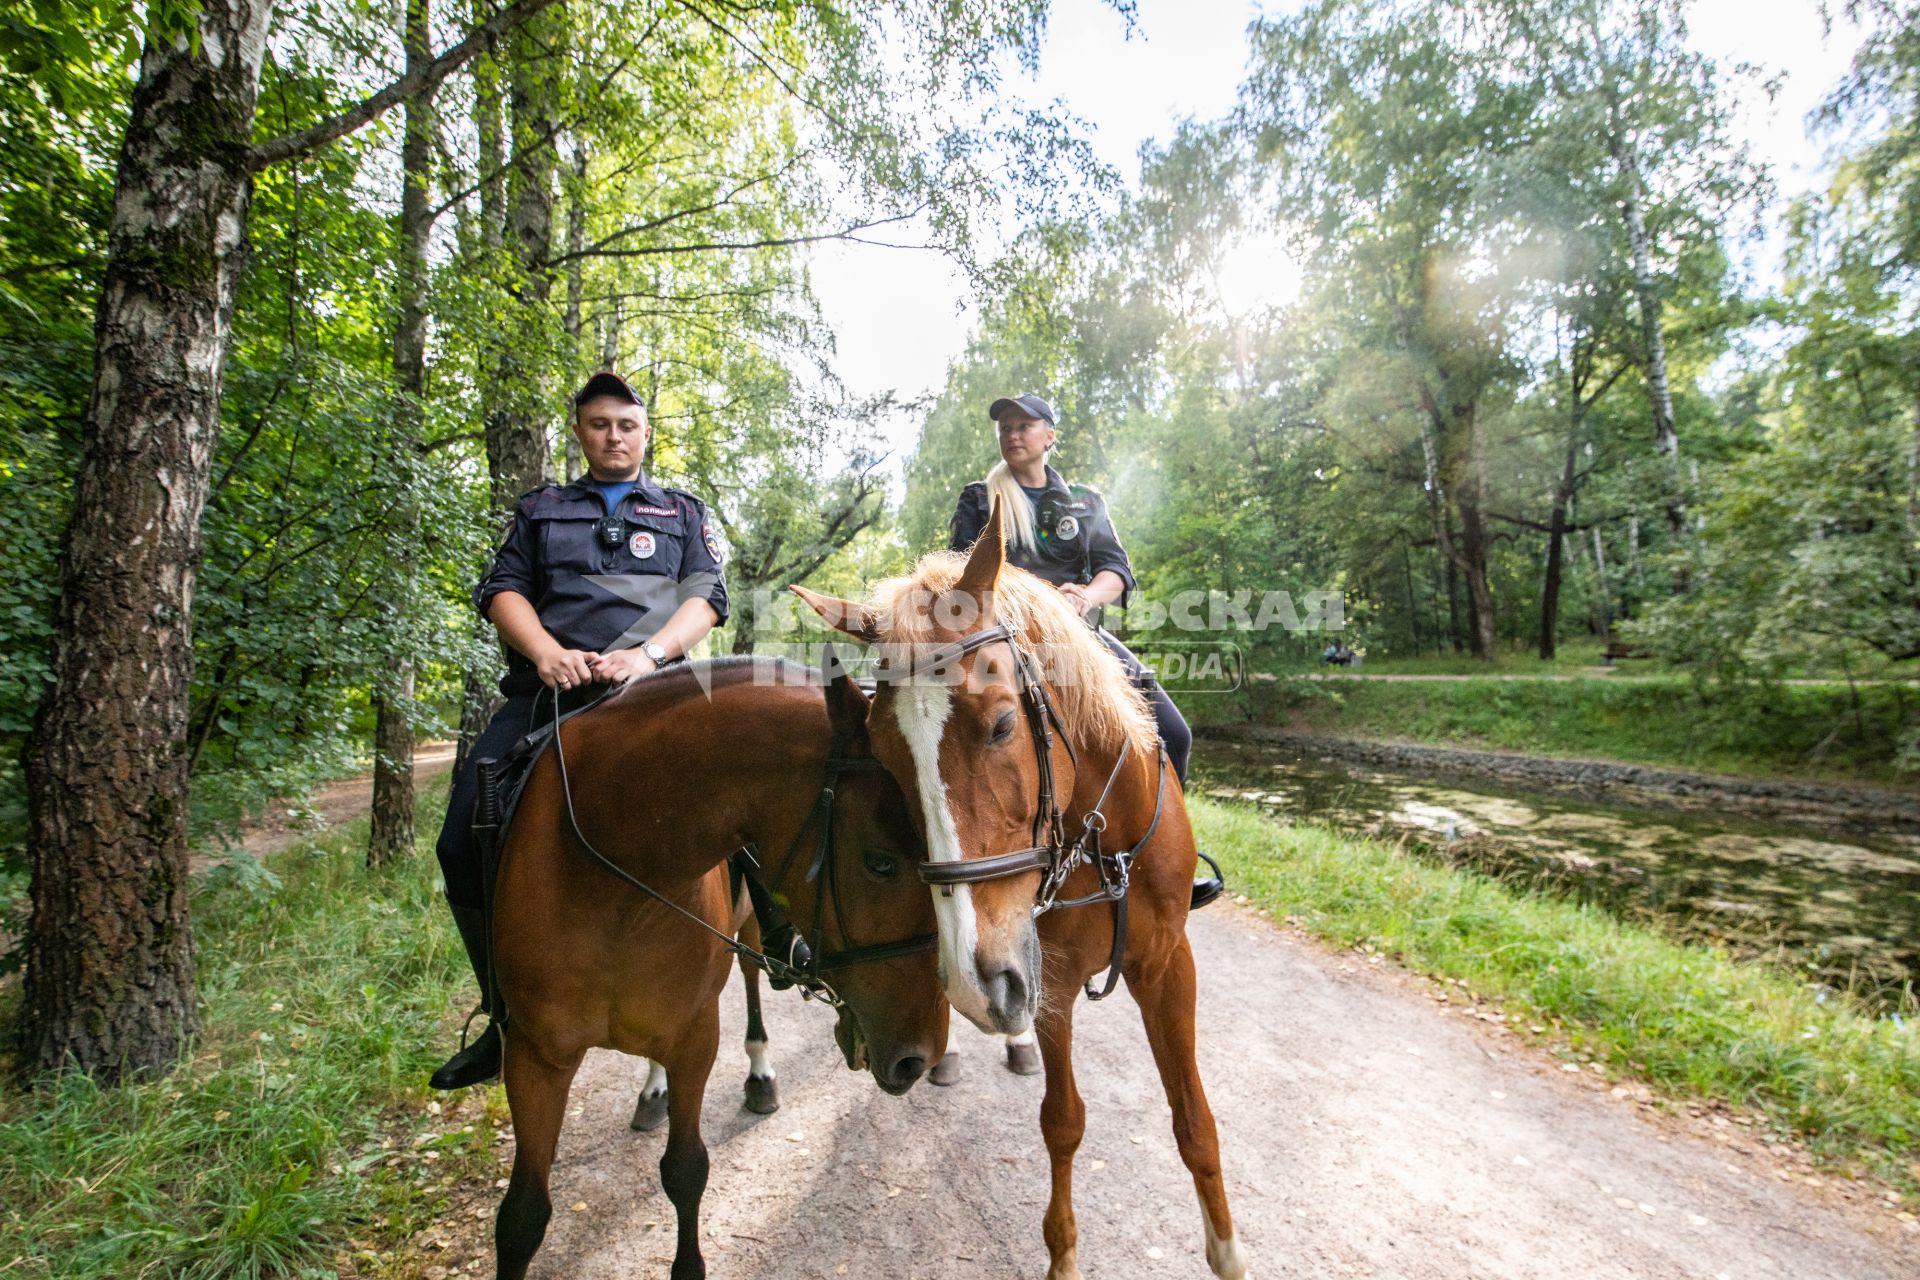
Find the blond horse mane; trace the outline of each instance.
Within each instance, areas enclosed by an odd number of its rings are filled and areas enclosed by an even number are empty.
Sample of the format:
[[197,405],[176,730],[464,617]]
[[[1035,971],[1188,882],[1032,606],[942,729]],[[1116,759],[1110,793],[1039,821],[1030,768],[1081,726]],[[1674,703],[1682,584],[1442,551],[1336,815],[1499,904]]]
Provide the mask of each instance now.
[[[993,595],[994,617],[1006,624],[1037,659],[1067,731],[1077,744],[1091,742],[1116,752],[1123,741],[1149,761],[1158,753],[1158,733],[1145,697],[1132,683],[1117,658],[1104,646],[1070,604],[1052,585],[1023,569],[1003,565]],[[936,599],[954,587],[967,563],[966,553],[935,552],[920,558],[911,574],[882,581],[874,586],[871,603],[878,612],[882,632],[875,638],[883,645],[905,645],[915,649],[936,644],[934,610],[914,606],[916,600]]]

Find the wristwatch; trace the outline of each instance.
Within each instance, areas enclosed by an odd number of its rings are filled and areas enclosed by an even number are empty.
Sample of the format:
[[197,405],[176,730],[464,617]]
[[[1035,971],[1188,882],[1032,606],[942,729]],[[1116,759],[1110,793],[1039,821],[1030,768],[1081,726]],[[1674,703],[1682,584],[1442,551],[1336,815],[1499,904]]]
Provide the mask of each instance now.
[[640,646],[653,663],[656,669],[663,667],[669,659],[666,650],[650,639]]

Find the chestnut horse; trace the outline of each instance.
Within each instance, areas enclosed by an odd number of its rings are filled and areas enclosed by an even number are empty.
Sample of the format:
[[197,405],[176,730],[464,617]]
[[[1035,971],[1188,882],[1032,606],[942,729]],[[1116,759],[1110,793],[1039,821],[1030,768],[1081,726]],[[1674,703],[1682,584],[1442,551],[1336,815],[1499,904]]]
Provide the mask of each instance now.
[[1053,1172],[1044,1226],[1052,1280],[1078,1280],[1077,1233],[1072,1204],[1072,1161],[1084,1134],[1085,1110],[1072,1072],[1072,1018],[1081,986],[1107,968],[1105,996],[1120,975],[1135,998],[1172,1113],[1174,1135],[1203,1207],[1206,1259],[1217,1277],[1244,1278],[1249,1264],[1235,1234],[1223,1183],[1216,1130],[1195,1059],[1196,973],[1185,931],[1197,855],[1179,784],[1161,753],[1152,718],[1140,693],[1065,597],[1039,578],[1006,564],[998,504],[970,554],[938,553],[922,558],[912,575],[877,585],[873,604],[856,604],[794,588],[831,626],[880,647],[879,684],[867,722],[872,749],[906,791],[929,852],[921,876],[931,886],[939,925],[941,977],[952,1006],[986,1032],[1009,1034],[1036,1027],[1046,1080],[1040,1121]]
[[572,1080],[588,1048],[609,1047],[662,1064],[669,1078],[668,1137],[659,1172],[679,1221],[672,1280],[703,1277],[697,1216],[709,1169],[699,1112],[719,1039],[719,996],[729,973],[735,917],[728,858],[743,847],[756,852],[761,875],[816,951],[812,984],[841,1005],[840,1045],[852,1067],[863,1054],[882,1089],[901,1094],[945,1051],[948,1014],[933,962],[933,917],[924,890],[910,873],[921,852],[902,794],[866,749],[867,695],[842,676],[825,689],[804,667],[761,659],[724,659],[645,676],[559,728],[558,740],[537,760],[503,843],[492,920],[498,985],[506,1003],[503,1074],[517,1143],[511,1177],[496,1218],[497,1275],[505,1280],[523,1277],[551,1218],[549,1177]]

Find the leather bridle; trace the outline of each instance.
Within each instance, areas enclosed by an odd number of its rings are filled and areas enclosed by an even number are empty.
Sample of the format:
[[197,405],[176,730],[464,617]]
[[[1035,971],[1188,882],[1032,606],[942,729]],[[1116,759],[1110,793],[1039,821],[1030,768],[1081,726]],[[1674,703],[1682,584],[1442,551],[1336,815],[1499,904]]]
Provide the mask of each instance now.
[[[946,682],[955,664],[973,652],[1004,641],[1014,656],[1014,673],[1040,776],[1032,824],[1033,846],[983,858],[921,863],[919,870],[922,881],[948,895],[954,886],[983,883],[1035,871],[1044,872],[1032,912],[1035,918],[1056,909],[1111,902],[1115,912],[1114,940],[1105,987],[1097,992],[1090,980],[1085,991],[1091,1000],[1102,1000],[1115,989],[1125,957],[1131,867],[1136,857],[1157,830],[1164,804],[1167,757],[1163,748],[1157,753],[1156,808],[1146,832],[1130,848],[1104,853],[1100,842],[1108,824],[1103,809],[1131,752],[1130,742],[1124,741],[1098,800],[1083,820],[1081,832],[1069,842],[1056,782],[1053,755],[1056,737],[1076,768],[1079,760],[1033,658],[1020,645],[1011,627],[1003,622],[948,643],[898,673],[889,673],[884,663],[877,674],[880,683],[898,685],[931,678]],[[1077,898],[1062,900],[1059,896],[1071,874],[1082,865],[1094,865],[1100,876],[1100,889]]]
[[[805,955],[776,956],[748,946],[680,903],[643,882],[595,847],[580,828],[575,811],[559,726],[620,688],[616,685],[580,708],[561,715],[556,701],[552,739],[568,823],[576,840],[589,856],[611,874],[714,935],[733,955],[764,970],[777,985],[799,987],[804,997],[841,1009],[845,1004],[825,974],[861,964],[880,962],[935,949],[939,935],[927,934],[885,943],[855,946],[849,934],[841,901],[833,837],[837,781],[843,772],[881,768],[876,759],[846,755],[846,744],[836,733],[826,759],[822,786],[809,819],[796,833],[774,884],[783,883],[810,824],[817,832],[815,851],[806,879],[817,886],[814,915],[815,937],[806,939]],[[748,845],[729,859],[734,871],[749,881],[759,877],[759,865],[753,847]],[[830,952],[818,944],[824,934],[823,904],[831,899],[842,946]]]

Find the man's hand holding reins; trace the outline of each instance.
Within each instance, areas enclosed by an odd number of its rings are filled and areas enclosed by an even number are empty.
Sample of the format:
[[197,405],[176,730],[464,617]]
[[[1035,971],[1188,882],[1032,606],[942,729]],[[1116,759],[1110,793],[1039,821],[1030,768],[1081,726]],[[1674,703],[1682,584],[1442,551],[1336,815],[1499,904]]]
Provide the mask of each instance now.
[[594,679],[607,683],[622,684],[650,673],[657,669],[651,658],[641,649],[631,648],[603,654],[592,654],[588,656]]
[[564,691],[591,683],[596,678],[592,664],[600,656],[587,651],[568,649],[555,645],[535,659],[539,677],[548,687]]

